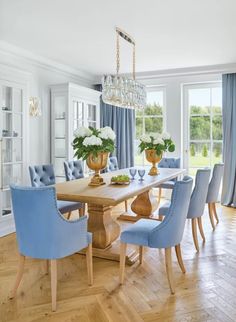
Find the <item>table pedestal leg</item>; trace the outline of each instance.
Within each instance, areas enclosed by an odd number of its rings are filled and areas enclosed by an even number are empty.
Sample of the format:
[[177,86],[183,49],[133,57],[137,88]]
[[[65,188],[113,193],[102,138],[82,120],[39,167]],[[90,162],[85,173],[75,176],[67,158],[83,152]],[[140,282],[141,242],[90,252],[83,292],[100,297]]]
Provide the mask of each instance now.
[[157,197],[153,196],[152,190],[149,190],[137,196],[135,200],[131,203],[131,208],[135,215],[123,214],[119,216],[119,219],[124,220],[132,221],[136,221],[142,218],[150,219],[154,219],[158,220],[159,219],[153,217],[154,210],[155,211],[158,207]]
[[[111,213],[112,207],[102,205],[88,204],[88,212],[89,216],[88,223],[88,231],[93,234],[92,242],[93,248],[93,256],[96,257],[120,262],[120,243],[118,239],[120,232],[120,227],[118,223],[112,219]],[[126,260],[126,264],[131,265],[135,263],[138,259],[138,253],[136,247],[130,246],[127,250]],[[78,253],[84,254],[85,250]]]

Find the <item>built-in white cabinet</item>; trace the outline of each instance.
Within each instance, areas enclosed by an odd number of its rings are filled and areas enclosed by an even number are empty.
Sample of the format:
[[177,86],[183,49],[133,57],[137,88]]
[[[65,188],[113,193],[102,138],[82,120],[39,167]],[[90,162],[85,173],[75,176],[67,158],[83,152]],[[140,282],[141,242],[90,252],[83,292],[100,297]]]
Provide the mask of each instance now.
[[11,232],[13,226],[13,222],[11,206],[11,197],[9,184],[14,184],[19,185],[24,184],[26,163],[26,128],[27,130],[25,114],[26,91],[25,87],[14,82],[10,82],[0,79],[0,235]]
[[[63,161],[68,160],[74,160],[74,152],[71,144],[73,140],[73,134],[75,129],[82,125],[87,127],[91,126],[96,128],[100,128],[100,97],[101,93],[92,89],[84,87],[71,83],[56,85],[51,86],[51,161],[54,166],[57,183],[65,180]],[[87,172],[86,166],[84,164],[84,171]]]

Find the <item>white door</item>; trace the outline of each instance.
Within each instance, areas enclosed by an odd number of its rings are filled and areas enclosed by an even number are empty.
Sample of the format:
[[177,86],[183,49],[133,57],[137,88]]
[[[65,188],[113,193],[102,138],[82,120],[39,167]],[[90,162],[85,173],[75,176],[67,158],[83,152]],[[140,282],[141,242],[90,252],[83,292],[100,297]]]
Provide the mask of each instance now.
[[184,141],[184,159],[183,157],[184,166],[188,171],[189,174],[194,176],[198,168],[213,167],[215,163],[222,162],[222,86],[221,82],[217,82],[213,83],[208,83],[188,85],[183,87],[184,117],[184,129],[183,133]]

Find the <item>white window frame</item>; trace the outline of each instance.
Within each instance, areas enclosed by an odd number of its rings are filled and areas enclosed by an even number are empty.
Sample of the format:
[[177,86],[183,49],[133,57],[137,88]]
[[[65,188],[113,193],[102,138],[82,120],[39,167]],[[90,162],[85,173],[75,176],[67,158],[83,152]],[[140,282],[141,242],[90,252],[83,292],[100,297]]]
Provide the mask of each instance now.
[[[154,86],[150,85],[152,86],[147,86],[147,93],[150,92],[159,92],[159,91],[163,92],[163,107],[162,116],[155,116],[157,115],[151,116],[152,115],[145,116],[144,113],[144,108],[143,111],[143,115],[137,118],[142,118],[143,128],[143,135],[145,131],[145,118],[162,118],[163,120],[163,131],[166,131],[166,87],[162,85],[163,86]],[[145,155],[146,154],[142,153],[142,164],[139,166],[144,166],[145,164]],[[136,112],[135,114],[135,124],[136,122]],[[136,140],[136,131],[135,133],[135,142]]]
[[[212,135],[212,118],[213,114],[212,109],[210,110],[210,114],[191,114],[194,116],[210,116],[210,140],[190,140],[190,125],[189,96],[189,90],[191,89],[218,88],[222,88],[222,81],[215,81],[213,82],[207,82],[197,83],[185,84],[182,86],[183,98],[183,112],[184,116],[183,121],[183,142],[184,146],[183,157],[183,165],[185,169],[189,172],[190,166],[189,168],[189,153],[190,141],[194,143],[210,144],[210,167],[212,168],[213,164],[212,163],[212,158],[213,144],[218,142],[223,144],[223,140],[213,140]],[[210,105],[212,108],[212,94],[210,100]],[[223,115],[221,114],[213,113],[215,115]],[[199,167],[191,167],[194,169]]]

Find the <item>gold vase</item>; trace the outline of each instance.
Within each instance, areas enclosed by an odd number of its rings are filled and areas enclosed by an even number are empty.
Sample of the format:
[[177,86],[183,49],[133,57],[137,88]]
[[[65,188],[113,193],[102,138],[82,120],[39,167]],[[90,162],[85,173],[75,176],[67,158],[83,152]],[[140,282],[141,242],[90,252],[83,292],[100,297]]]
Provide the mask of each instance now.
[[89,155],[86,161],[88,167],[93,170],[95,171],[95,173],[91,180],[89,184],[91,186],[97,186],[105,184],[102,177],[100,175],[100,170],[104,169],[107,165],[109,153],[107,152],[100,152],[96,155],[98,156],[95,156],[92,154]]
[[149,172],[149,175],[154,176],[159,174],[158,167],[157,169],[156,163],[158,163],[160,162],[162,158],[162,153],[161,155],[157,155],[156,150],[152,149],[146,149],[145,152],[146,157],[147,161],[151,162],[152,164],[152,166]]

